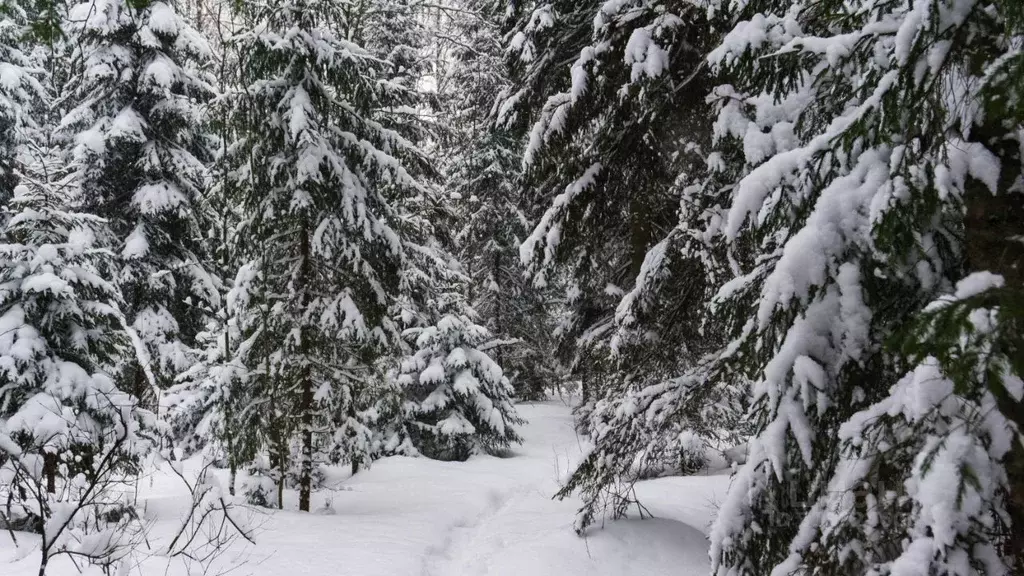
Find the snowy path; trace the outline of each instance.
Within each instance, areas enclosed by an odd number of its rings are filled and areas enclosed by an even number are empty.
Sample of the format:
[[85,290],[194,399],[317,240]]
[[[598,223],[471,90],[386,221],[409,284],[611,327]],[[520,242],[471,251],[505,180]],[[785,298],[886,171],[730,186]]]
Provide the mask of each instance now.
[[[263,519],[256,547],[227,558],[248,557],[248,563],[235,573],[257,576],[543,576],[704,575],[708,569],[706,533],[716,502],[723,498],[729,479],[724,476],[661,479],[637,486],[644,503],[658,518],[651,520],[628,520],[612,523],[583,540],[571,531],[578,500],[552,501],[559,478],[580,453],[568,408],[557,402],[520,405],[520,413],[530,421],[521,431],[525,441],[512,458],[476,457],[465,463],[434,462],[424,459],[392,458],[376,463],[372,468],[342,482],[343,489],[318,494],[314,508],[330,502],[332,514],[308,514],[290,510],[268,513]],[[181,500],[165,478],[156,477],[147,500],[147,517],[172,518]],[[11,564],[10,540],[0,540],[0,574],[19,576],[30,573],[35,557]],[[164,574],[164,566],[145,565],[144,574]]]

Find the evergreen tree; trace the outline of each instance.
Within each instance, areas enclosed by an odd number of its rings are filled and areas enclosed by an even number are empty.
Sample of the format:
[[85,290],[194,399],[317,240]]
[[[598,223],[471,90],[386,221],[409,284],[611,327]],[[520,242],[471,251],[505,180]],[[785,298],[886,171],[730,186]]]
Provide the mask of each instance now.
[[210,305],[218,296],[217,279],[210,274],[205,237],[209,215],[202,199],[207,151],[201,105],[213,92],[208,76],[199,66],[211,56],[205,40],[167,2],[106,1],[81,3],[73,7],[69,18],[74,44],[75,74],[68,80],[68,100],[74,105],[61,122],[62,130],[74,139],[73,159],[81,209],[108,219],[116,238],[113,248],[120,254],[121,266],[115,279],[124,296],[126,317],[141,340],[139,362],[128,376],[137,394],[148,390],[147,377],[163,388],[195,360],[194,337],[204,322],[203,304]]
[[[137,399],[118,388],[119,373],[131,350],[116,286],[108,280],[115,262],[103,239],[110,234],[101,218],[61,209],[62,197],[47,189],[18,186],[9,208],[10,216],[0,247],[0,364],[0,473],[9,487],[6,517],[37,517],[41,536],[41,574],[52,555],[81,551],[82,530],[99,530],[112,478],[131,474],[151,447],[157,423],[153,415],[139,407]],[[113,553],[117,538],[89,543],[91,558]]]
[[[237,309],[228,305],[228,300],[234,296],[230,288],[217,299],[218,307],[209,309],[207,325],[195,337],[196,357],[192,366],[178,375],[174,384],[167,389],[164,399],[172,437],[185,458],[204,450],[229,469],[228,494],[235,495],[239,465],[251,460],[256,449],[255,430],[241,425],[238,418],[255,406],[247,385],[248,368],[238,360],[241,335],[236,317]],[[234,229],[237,216],[231,208],[221,205],[214,238],[220,238],[217,248],[219,264],[213,266],[217,278],[229,278],[235,272],[233,255],[241,251],[240,247],[233,245],[238,239]],[[218,203],[229,198],[223,187],[231,185],[231,177],[221,173],[221,178],[211,188],[211,199]]]
[[[510,426],[517,422],[506,389],[508,382],[503,376],[494,382],[487,382],[478,389],[451,391],[449,382],[421,382],[418,378],[418,365],[443,352],[445,346],[494,346],[496,342],[487,337],[487,331],[471,320],[476,315],[463,295],[471,281],[463,272],[463,266],[448,252],[454,238],[438,230],[450,229],[455,221],[454,211],[440,195],[441,190],[430,186],[424,193],[408,199],[400,205],[401,215],[398,221],[404,236],[407,257],[401,273],[396,310],[392,315],[404,335],[400,370],[389,375],[390,385],[385,387],[376,411],[386,415],[379,444],[384,448],[384,453],[421,454],[440,459],[465,459],[472,453],[506,446],[517,438]],[[479,426],[440,429],[441,411],[457,420],[468,409],[464,402],[495,406],[502,418],[494,429],[487,421]],[[423,406],[425,396],[434,390],[441,405]],[[423,334],[432,334],[423,341],[416,337]],[[478,419],[473,413],[466,422]],[[480,407],[486,417],[490,413]]]
[[518,171],[513,159],[517,157],[507,137],[486,131],[460,150],[467,155],[459,157],[449,176],[449,181],[456,192],[464,223],[457,237],[459,251],[466,266],[466,275],[474,280],[469,283],[469,296],[482,324],[501,344],[493,350],[494,359],[509,373],[519,399],[542,400],[550,390],[558,387],[564,377],[554,353],[556,323],[555,314],[560,305],[553,287],[534,287],[524,273],[518,255],[518,247],[529,231],[529,220],[516,204],[520,189],[512,176]]
[[373,118],[397,132],[419,148],[424,149],[431,144],[433,128],[428,121],[432,113],[432,104],[420,87],[420,83],[427,70],[428,61],[424,53],[429,36],[425,26],[423,3],[419,0],[360,0],[340,9],[345,13],[346,25],[343,29],[346,38],[356,43],[380,61],[379,82],[381,105],[374,113]]
[[466,313],[460,298],[452,293],[450,303],[444,307],[455,312],[445,314],[432,326],[407,330],[406,335],[415,339],[416,351],[402,363],[398,383],[406,389],[406,408],[409,432],[416,447],[427,456],[447,460],[464,460],[474,453],[497,453],[521,441],[512,426],[522,423],[511,402],[512,387],[502,370],[483,349],[490,335]]
[[[732,367],[754,380],[752,418],[756,431],[746,463],[736,475],[711,534],[713,571],[717,574],[866,573],[889,574],[1004,574],[1009,563],[1007,453],[1020,442],[1020,285],[978,268],[986,262],[970,251],[977,224],[964,216],[991,195],[1018,206],[1021,182],[1021,13],[1019,3],[924,0],[916,2],[777,2],[768,0],[717,4],[734,27],[708,58],[726,82],[715,90],[719,152],[709,161],[733,187],[727,213],[714,227],[741,268],[717,294],[722,316],[736,319],[737,337],[728,350]],[[742,256],[753,245],[757,258]]]
[[13,196],[13,190],[19,181],[18,159],[20,146],[24,143],[29,130],[36,126],[36,120],[33,113],[40,100],[46,101],[44,88],[40,83],[29,56],[26,52],[23,40],[27,34],[29,23],[26,12],[20,2],[5,0],[0,3],[0,79],[0,135],[0,203],[6,205]]
[[239,236],[241,215],[235,203],[239,182],[234,170],[241,149],[236,142],[238,131],[232,120],[240,89],[238,85],[239,56],[230,42],[219,42],[214,58],[218,61],[218,97],[212,102],[210,115],[215,132],[214,159],[207,173],[209,194],[205,200],[212,215],[208,236],[214,277],[224,279],[218,298],[211,300],[205,329],[196,335],[198,357],[194,365],[178,376],[174,385],[167,392],[165,400],[173,436],[185,458],[201,450],[208,450],[229,469],[228,494],[235,495],[239,466],[253,459],[257,446],[255,430],[240,425],[239,421],[253,401],[246,384],[249,369],[237,359],[241,336],[234,309],[227,304],[233,288],[231,282],[238,270],[246,238]]
[[589,401],[578,412],[580,425],[594,446],[560,491],[563,498],[578,490],[585,502],[576,523],[581,532],[607,509],[618,518],[634,503],[632,483],[651,474],[691,472],[703,466],[707,449],[728,447],[737,440],[744,391],[741,383],[716,377],[723,369],[715,356],[724,343],[723,322],[707,313],[705,304],[727,268],[703,230],[716,219],[722,192],[713,186],[703,186],[706,170],[704,155],[712,137],[705,98],[712,82],[703,58],[717,38],[702,8],[688,2],[640,1],[604,4],[593,9],[592,37],[565,69],[571,82],[546,101],[526,148],[527,183],[556,194],[522,249],[524,262],[539,281],[562,272],[570,275],[572,316],[564,329]]
[[[232,343],[237,341],[238,335],[231,322],[221,318],[210,320],[206,330],[197,334],[197,344],[204,352],[192,367],[186,370],[179,376],[175,385],[168,389],[165,402],[169,410],[169,421],[172,426],[172,434],[186,457],[214,443],[218,444],[220,454],[233,461],[236,455],[232,444],[233,436],[240,431],[232,424],[231,413],[236,407],[244,390],[245,367],[233,362],[235,349]],[[231,465],[233,473],[238,468]],[[233,481],[228,488],[233,491]]]
[[[702,62],[710,34],[701,10],[691,3],[642,1],[584,6],[541,5],[512,40],[513,49],[537,62],[518,75],[516,89],[498,112],[501,120],[528,109],[535,121],[528,135],[523,161],[526,184],[539,208],[536,226],[522,244],[521,255],[536,285],[544,286],[550,278],[565,275],[570,313],[560,331],[566,353],[583,382],[585,401],[592,402],[621,385],[669,378],[718,344],[713,334],[698,335],[701,315],[688,312],[704,298],[706,271],[698,258],[680,255],[684,234],[672,233],[685,188],[700,182],[703,166],[702,151],[711,137],[704,120],[706,80]],[[681,294],[675,285],[664,299],[657,292],[678,278],[686,285]],[[563,54],[568,40],[578,43],[570,54]],[[538,74],[563,78],[560,82],[537,78]],[[586,36],[577,30],[587,24]],[[553,60],[561,65],[550,71]]]
[[71,45],[64,31],[68,21],[67,6],[62,0],[41,0],[25,4],[25,16],[29,24],[26,33],[22,35],[26,55],[36,71],[41,86],[38,97],[31,107],[33,126],[25,135],[25,145],[21,148],[22,158],[20,162],[23,181],[33,186],[58,192],[66,199],[74,186],[73,169],[64,153],[73,145],[69,136],[59,128],[66,107],[67,81],[72,72]]
[[351,32],[352,38],[377,58],[388,64],[385,75],[392,87],[410,91],[414,91],[426,64],[422,52],[426,43],[427,35],[421,16],[421,3],[414,0],[375,0],[362,2],[363,15],[357,24],[350,23],[348,28]]
[[551,96],[564,90],[570,85],[570,78],[564,74],[564,67],[578,57],[581,48],[587,45],[592,29],[592,18],[599,3],[595,1],[579,2],[568,0],[557,0],[553,2],[510,2],[506,4],[502,27],[505,34],[506,64],[513,85],[498,95],[497,121],[514,135],[525,139],[536,116]]
[[519,180],[520,151],[516,140],[506,130],[495,126],[495,96],[511,86],[505,70],[500,24],[504,14],[504,1],[472,0],[452,4],[452,10],[443,14],[449,27],[437,42],[447,47],[444,53],[449,66],[439,71],[438,87],[442,115],[448,128],[440,152],[444,154],[445,170],[458,220],[455,248],[465,266],[469,300],[481,323],[503,344],[492,351],[495,360],[506,370],[520,398],[541,399],[561,378],[553,353],[555,288],[535,289],[524,275],[517,249],[532,227],[519,203],[522,195]]
[[[531,125],[542,114],[548,98],[566,91],[571,81],[565,66],[574,60],[587,42],[592,29],[591,19],[598,2],[507,2],[502,27],[504,31],[505,61],[509,85],[499,92],[493,111],[494,133],[498,138],[483,150],[499,152],[504,145],[516,151],[521,168],[515,172],[522,177],[526,164],[522,158],[523,147],[528,142]],[[572,373],[586,381],[589,374],[599,371],[599,363],[582,357],[576,344],[597,321],[595,307],[581,300],[568,270],[561,268],[557,274],[530,275],[534,290],[541,292],[565,291],[565,296],[559,299],[558,307],[567,307],[568,313],[557,318],[555,328],[543,331],[554,336],[553,342],[547,343],[569,367]],[[514,200],[518,215],[522,214],[526,234],[516,237],[516,244],[521,244],[536,226],[549,205],[548,186],[537,186],[540,179],[531,178],[536,172],[527,172],[524,178],[517,178],[515,184],[520,192]],[[585,395],[590,387],[584,382]],[[516,260],[525,260],[516,254]]]
[[[395,200],[417,194],[423,187],[408,170],[423,160],[408,140],[373,118],[374,111],[390,105],[390,88],[379,81],[384,75],[380,60],[345,38],[344,7],[332,2],[313,0],[301,2],[261,2],[245,5],[246,15],[256,24],[238,37],[245,90],[234,121],[242,137],[237,202],[245,215],[240,233],[248,243],[247,260],[235,281],[233,301],[242,336],[237,360],[248,369],[251,394],[265,404],[263,409],[250,409],[248,426],[261,431],[280,485],[294,460],[302,510],[308,510],[316,463],[331,455],[342,462],[367,459],[373,434],[358,409],[365,404],[376,356],[396,346],[400,331],[390,317],[406,247],[392,223],[397,215]],[[294,440],[297,458],[290,457]]]

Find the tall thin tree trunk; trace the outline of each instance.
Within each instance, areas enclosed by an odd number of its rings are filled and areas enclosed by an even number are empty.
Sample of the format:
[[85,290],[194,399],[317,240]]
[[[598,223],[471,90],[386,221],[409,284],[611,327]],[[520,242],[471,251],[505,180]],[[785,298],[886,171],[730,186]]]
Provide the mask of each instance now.
[[278,446],[279,454],[279,476],[277,488],[277,503],[278,509],[283,509],[283,496],[287,470],[285,451],[283,446]]
[[[225,405],[225,424],[224,422],[226,444],[229,469],[229,484],[228,489],[231,496],[236,494],[235,490],[237,475],[237,460],[235,454],[233,424],[233,413],[230,403]],[[224,337],[226,342],[227,336]]]
[[[284,411],[281,406],[279,394],[280,386],[278,380],[281,374],[273,374],[274,381],[271,385],[270,408],[272,415],[270,420],[271,456],[271,467],[276,465],[278,469],[277,490],[277,501],[278,509],[283,509],[283,495],[286,478],[289,452],[288,454],[287,434],[291,432],[284,427],[286,422]],[[264,333],[269,333],[268,314],[270,307],[270,292],[268,288],[266,276],[262,277],[262,292],[264,300],[264,305],[262,313],[262,321]],[[261,251],[263,271],[268,269],[267,252],[265,245]],[[270,373],[270,360],[269,355],[263,358],[263,366],[269,377]],[[276,462],[273,461],[276,451]]]
[[[353,453],[352,456],[351,468],[353,476],[359,472],[361,468],[362,458],[360,453]],[[357,415],[354,403],[350,402],[348,408],[348,415],[350,419],[355,419]]]
[[651,209],[646,198],[637,198],[630,202],[630,276],[629,281],[633,282],[638,276],[653,238],[653,227],[651,223]]
[[44,452],[43,456],[44,466],[44,472],[46,479],[47,492],[53,495],[56,491],[56,487],[55,483],[56,479],[58,466],[57,459],[57,455],[53,453]]
[[[238,463],[235,444],[235,424],[233,420],[232,395],[229,391],[228,395],[222,395],[224,406],[224,432],[227,446],[229,470],[229,495],[236,496],[236,488]],[[226,278],[231,269],[229,247],[229,217],[230,211],[222,206],[221,217],[221,274]],[[225,192],[229,192],[230,180],[226,160],[228,153],[228,113],[225,109],[222,115],[223,126],[221,159],[223,167],[221,184]],[[231,362],[229,306],[224,305],[224,331],[223,362]],[[226,78],[227,58],[223,58],[221,64],[220,78]],[[221,9],[218,8],[218,17]]]
[[[222,396],[224,404],[224,430],[229,468],[229,484],[228,489],[231,496],[236,495],[237,465],[236,450],[234,442],[235,436],[235,425],[234,427],[231,393]],[[227,309],[225,306],[223,361],[230,362],[230,323],[227,317]],[[224,215],[222,227],[222,265],[224,270],[228,270],[227,231],[227,219]]]
[[[502,310],[502,302],[503,298],[500,294],[495,299],[495,332],[498,334],[505,334],[502,325],[503,321]],[[498,285],[501,271],[501,253],[496,250],[494,257],[492,274],[493,282]],[[503,366],[502,362],[501,345],[494,349],[495,361],[499,366]]]
[[[301,387],[300,412],[301,416],[302,456],[300,475],[299,511],[309,511],[312,485],[313,461],[313,409],[314,397],[313,384],[307,361],[303,367]],[[308,302],[308,281],[310,273],[310,249],[308,229],[304,224],[300,233],[300,255],[301,261],[297,288],[300,294],[300,304],[304,308]],[[307,352],[308,343],[305,331],[300,329],[300,350],[304,357]]]
[[234,496],[236,495],[237,473],[237,462],[233,456],[229,456],[229,495]]
[[302,434],[302,456],[300,480],[299,507],[300,511],[309,511],[312,485],[313,457],[312,409],[313,401],[313,392],[311,380],[307,374],[302,383],[302,391],[301,406],[302,414],[301,418]]
[[287,454],[283,447],[285,443],[283,438],[284,434],[282,427],[283,416],[279,408],[276,407],[278,403],[273,395],[271,400],[273,416],[269,424],[271,428],[270,433],[270,468],[277,471],[276,485],[277,491],[277,505],[278,509],[283,509],[283,493],[287,467]]

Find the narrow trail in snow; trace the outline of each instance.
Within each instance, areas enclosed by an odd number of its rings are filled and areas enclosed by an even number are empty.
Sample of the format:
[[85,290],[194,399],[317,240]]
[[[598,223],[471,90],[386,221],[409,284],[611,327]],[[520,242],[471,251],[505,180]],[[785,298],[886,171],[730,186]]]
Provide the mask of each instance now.
[[449,527],[442,546],[430,550],[424,561],[423,576],[484,576],[490,572],[494,557],[512,542],[507,543],[509,524],[515,525],[529,509],[549,507],[555,490],[559,466],[569,466],[566,460],[579,451],[570,417],[556,409],[553,414],[543,409],[537,411],[522,430],[524,441],[517,455],[507,461],[514,462],[522,482],[513,488],[503,490],[491,489],[485,505],[474,515],[453,524]]
[[[333,510],[334,514],[312,514],[297,512],[298,494],[286,490],[286,510],[262,510],[256,546],[235,542],[211,573],[241,573],[262,576],[619,576],[630,574],[658,576],[705,576],[709,569],[705,531],[714,511],[708,502],[722,501],[728,476],[656,479],[637,486],[646,506],[659,517],[654,520],[625,520],[611,523],[582,540],[571,529],[580,502],[577,496],[563,501],[551,499],[562,479],[582,453],[569,407],[556,401],[522,404],[517,407],[527,422],[519,429],[524,442],[507,458],[480,456],[465,462],[441,462],[421,458],[387,457],[352,478],[339,469],[342,489],[315,493],[313,507]],[[189,501],[177,476],[157,471],[141,496],[159,534],[168,535],[177,529],[182,502]],[[39,568],[6,538],[0,538],[0,573],[4,576],[34,576]],[[157,559],[147,559],[141,574],[189,575],[188,567],[177,564],[169,569]],[[53,565],[51,576],[77,576],[80,572],[70,561]],[[216,471],[225,483],[227,471]],[[201,461],[190,463],[197,471]]]
[[424,576],[482,576],[488,573],[488,557],[502,544],[500,536],[488,532],[488,527],[499,517],[513,506],[516,500],[528,492],[529,487],[519,487],[503,494],[496,491],[492,492],[489,504],[478,516],[467,521],[457,523],[450,527],[443,546],[430,554],[425,560]]

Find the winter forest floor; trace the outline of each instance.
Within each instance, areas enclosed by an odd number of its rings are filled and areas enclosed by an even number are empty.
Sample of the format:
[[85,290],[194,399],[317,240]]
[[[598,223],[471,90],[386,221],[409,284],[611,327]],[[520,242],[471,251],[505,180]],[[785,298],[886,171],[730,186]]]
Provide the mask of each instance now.
[[[233,545],[229,553],[222,555],[212,574],[234,566],[231,574],[262,576],[328,575],[333,576],[546,576],[695,575],[708,573],[706,535],[715,510],[728,488],[728,474],[656,479],[638,484],[637,493],[655,519],[631,519],[608,523],[585,538],[577,537],[571,528],[579,500],[553,501],[559,479],[580,456],[580,445],[573,428],[570,409],[559,401],[518,405],[520,413],[529,421],[521,430],[524,441],[509,458],[475,457],[463,464],[400,457],[385,459],[355,476],[330,479],[333,490],[323,490],[314,495],[314,513],[297,513],[297,495],[286,494],[285,511],[263,511],[252,520],[257,527],[255,545]],[[188,497],[171,474],[158,471],[145,481],[139,497],[159,539],[161,524],[171,525]],[[6,534],[0,541],[0,575],[25,576],[36,572],[38,551],[28,550],[29,534],[19,534],[22,560]],[[134,573],[186,575],[185,567],[153,559],[143,562]],[[79,574],[70,563],[62,559],[46,573],[57,576]]]

